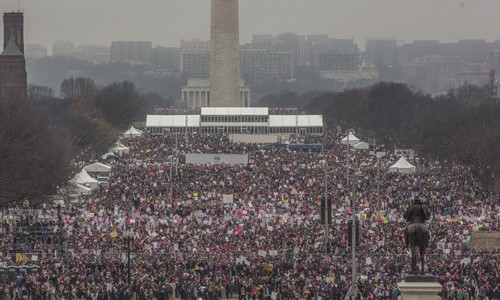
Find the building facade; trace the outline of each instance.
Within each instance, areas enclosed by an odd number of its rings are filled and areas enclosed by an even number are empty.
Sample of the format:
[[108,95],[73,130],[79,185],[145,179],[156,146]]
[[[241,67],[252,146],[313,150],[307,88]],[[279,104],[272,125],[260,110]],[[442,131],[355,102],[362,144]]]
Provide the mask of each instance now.
[[55,56],[67,56],[75,51],[75,47],[74,43],[66,39],[62,39],[53,43],[52,48],[52,55]]
[[365,57],[366,63],[376,66],[395,66],[396,62],[397,54],[397,44],[396,40],[392,39],[367,39],[365,49]]
[[243,49],[240,52],[240,57],[241,75],[246,78],[278,78],[287,79],[295,77],[295,58],[293,52],[282,52],[267,50]]
[[157,46],[153,48],[152,57],[152,65],[155,67],[165,68],[174,72],[180,72],[180,48],[176,47],[167,47]]
[[334,52],[330,52],[320,53],[318,56],[318,67],[319,71],[355,71],[359,69],[359,62],[357,53],[353,54],[348,53]]
[[150,64],[152,56],[152,41],[113,41],[111,45],[110,52],[110,58],[111,62],[139,62],[143,64]]
[[181,40],[180,47],[180,72],[182,76],[189,77],[209,77],[210,73],[210,41],[201,41],[198,39],[193,39],[188,41]]
[[146,130],[152,134],[161,134],[173,132],[190,132],[213,133],[238,134],[263,134],[286,135],[294,134],[309,135],[317,135],[323,133],[323,120],[322,115],[307,115],[295,114],[291,115],[271,114],[267,107],[203,107],[200,114],[182,115],[148,115],[146,122]]
[[[187,86],[182,86],[181,88],[182,102],[185,103],[188,108],[193,109],[203,107],[210,107],[210,80],[207,78],[189,78]],[[251,90],[250,86],[245,86],[243,79],[240,79],[240,99],[242,107],[249,107],[251,104]]]
[[479,39],[470,39],[468,40],[459,40],[458,45],[458,55],[465,63],[478,64],[485,63],[487,55],[486,41]]

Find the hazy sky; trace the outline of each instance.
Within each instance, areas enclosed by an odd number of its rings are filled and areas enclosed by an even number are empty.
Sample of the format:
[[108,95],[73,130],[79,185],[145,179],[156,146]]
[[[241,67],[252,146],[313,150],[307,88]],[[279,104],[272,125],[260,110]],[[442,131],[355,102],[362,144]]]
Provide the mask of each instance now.
[[[407,42],[417,39],[439,39],[443,41],[455,41],[459,39],[476,38],[491,40],[500,39],[500,0],[240,0],[240,39],[242,44],[251,41],[252,34],[277,33],[291,31],[301,34],[325,34],[339,38],[354,38],[360,47],[364,48],[364,37],[390,37]],[[109,44],[114,40],[152,40],[154,45],[178,46],[180,38],[189,39],[195,37],[202,39],[209,39],[210,9],[210,0],[21,0],[21,8],[25,13],[25,43],[40,43],[50,48],[53,42],[62,38],[67,38],[79,45],[84,44]],[[0,8],[1,12],[17,10],[18,0],[0,0]]]

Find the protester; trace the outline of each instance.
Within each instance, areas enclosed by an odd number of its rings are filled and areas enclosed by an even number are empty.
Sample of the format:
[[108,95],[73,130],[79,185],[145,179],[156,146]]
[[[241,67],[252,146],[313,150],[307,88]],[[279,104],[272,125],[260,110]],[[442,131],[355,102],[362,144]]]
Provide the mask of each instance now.
[[[360,220],[359,273],[363,277],[357,282],[362,296],[371,299],[398,299],[397,284],[409,270],[409,255],[404,242],[402,213],[415,196],[426,201],[432,211],[430,248],[427,256],[428,270],[443,287],[442,299],[499,299],[500,269],[498,252],[474,251],[468,247],[471,232],[482,230],[498,231],[499,195],[484,190],[466,167],[455,165],[448,169],[436,162],[419,160],[419,173],[405,175],[388,173],[388,166],[396,159],[391,156],[382,159],[378,178],[376,157],[366,152],[351,152],[348,158],[347,147],[339,144],[340,136],[334,132],[327,132],[321,137],[295,137],[304,142],[325,144],[323,153],[279,150],[256,144],[231,143],[228,136],[200,134],[157,136],[147,136],[123,142],[130,148],[130,154],[107,161],[113,168],[108,185],[95,190],[75,208],[13,207],[3,211],[2,261],[3,266],[38,265],[42,271],[34,273],[16,272],[16,278],[4,274],[1,292],[5,299],[160,299],[217,299],[235,297],[246,299],[343,299],[351,283],[351,255],[347,243],[347,223],[352,214],[351,199],[356,198],[356,212]],[[185,163],[185,153],[228,153],[249,155],[249,165],[194,165]],[[325,190],[325,174],[328,197],[332,199],[333,215],[327,244],[325,238],[325,227],[320,224],[320,202]],[[350,164],[349,179],[351,184],[347,184],[346,160]],[[130,282],[129,284],[128,252],[130,252]],[[80,167],[85,163],[75,162]]]

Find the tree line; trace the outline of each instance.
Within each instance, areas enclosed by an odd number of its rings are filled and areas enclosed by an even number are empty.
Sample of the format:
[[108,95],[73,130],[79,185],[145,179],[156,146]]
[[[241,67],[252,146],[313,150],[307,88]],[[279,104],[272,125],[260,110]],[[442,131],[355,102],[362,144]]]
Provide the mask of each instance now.
[[433,96],[411,88],[404,84],[389,82],[380,82],[368,88],[352,89],[336,92],[298,94],[287,92],[262,98],[258,105],[275,106],[295,106],[302,110],[323,115],[329,126],[337,126],[343,129],[354,128],[366,139],[383,144],[387,149],[402,148],[413,148],[422,155],[435,158],[447,163],[458,162],[467,165],[482,181],[486,187],[498,189],[500,174],[500,111],[500,105],[494,80],[484,86],[464,85],[443,95]]
[[29,85],[26,98],[7,96],[0,98],[0,187],[0,206],[18,200],[42,200],[55,192],[57,187],[65,184],[72,174],[71,163],[74,160],[86,159],[102,155],[115,143],[120,133],[129,128],[133,122],[144,120],[144,114],[152,112],[157,105],[169,105],[168,101],[154,93],[142,94],[132,83],[124,81],[99,87],[90,78],[70,78],[62,81],[60,88],[60,97],[55,97],[52,89],[45,86]]

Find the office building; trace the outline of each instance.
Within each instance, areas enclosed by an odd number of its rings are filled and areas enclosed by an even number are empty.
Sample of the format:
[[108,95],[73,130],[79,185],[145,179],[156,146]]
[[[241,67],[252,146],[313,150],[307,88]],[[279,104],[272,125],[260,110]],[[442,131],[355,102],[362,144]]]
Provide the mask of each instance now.
[[164,68],[171,71],[175,73],[179,73],[180,69],[180,48],[176,47],[168,47],[156,46],[152,52],[152,65],[155,67]]
[[138,62],[144,64],[150,64],[152,56],[152,42],[148,41],[113,41],[110,50],[110,58],[111,62]]
[[198,39],[193,39],[188,41],[181,40],[180,47],[180,72],[182,76],[187,77],[193,78],[208,77],[210,76],[210,41],[201,41]]
[[397,45],[396,40],[392,39],[366,39],[365,54],[366,63],[375,66],[394,66],[396,63],[396,53]]
[[52,51],[52,55],[55,56],[67,56],[75,51],[75,47],[74,43],[66,39],[62,39],[53,43]]
[[472,39],[470,40],[459,40],[458,45],[458,55],[465,63],[480,64],[486,62],[486,44],[485,40]]
[[245,49],[240,51],[240,59],[241,73],[244,78],[276,78],[287,79],[295,77],[295,57],[293,52],[282,52],[266,50]]

